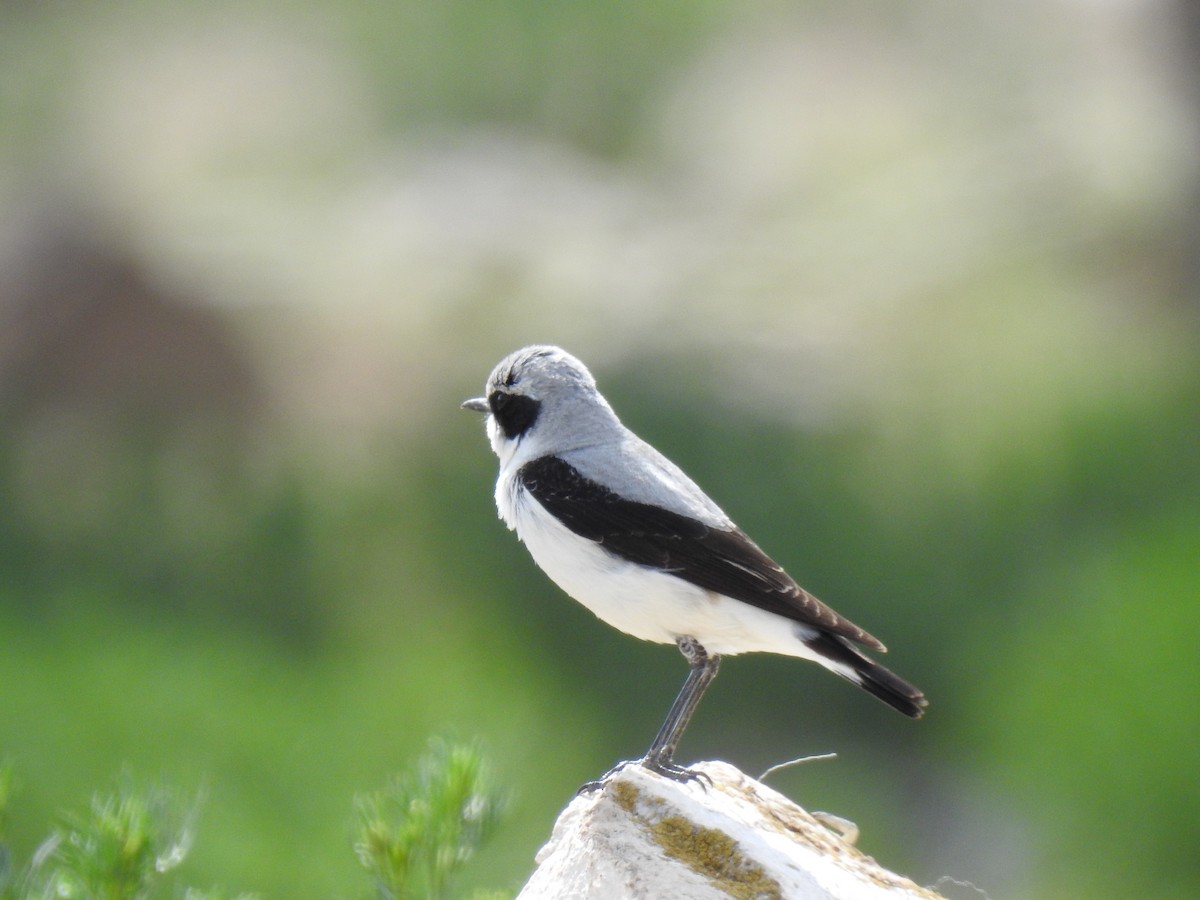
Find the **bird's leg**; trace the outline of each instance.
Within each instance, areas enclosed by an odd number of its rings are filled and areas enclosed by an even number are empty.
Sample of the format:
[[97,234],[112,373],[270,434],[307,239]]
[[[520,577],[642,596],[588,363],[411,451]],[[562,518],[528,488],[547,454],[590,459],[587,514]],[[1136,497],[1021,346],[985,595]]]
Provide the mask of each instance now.
[[674,763],[673,758],[679,741],[706,690],[717,674],[721,656],[709,653],[694,637],[684,635],[676,639],[676,643],[690,667],[688,675],[663,724],[641,763],[646,768],[677,781],[687,781],[705,777],[702,773],[687,769]]
[[[696,709],[703,694],[716,675],[719,667],[720,656],[708,653],[694,637],[684,635],[676,639],[676,643],[690,666],[689,673],[664,722],[647,753],[638,763],[656,773],[680,782],[695,780],[709,781],[708,776],[701,772],[687,769],[674,763],[673,756],[683,732]],[[586,783],[578,790],[580,794],[602,789],[608,781],[630,763],[622,762],[608,772],[599,780]]]

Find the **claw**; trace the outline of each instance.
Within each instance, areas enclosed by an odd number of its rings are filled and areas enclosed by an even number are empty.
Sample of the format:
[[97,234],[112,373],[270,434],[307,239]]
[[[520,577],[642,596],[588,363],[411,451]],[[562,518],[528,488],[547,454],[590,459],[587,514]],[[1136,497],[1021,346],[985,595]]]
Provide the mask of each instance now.
[[669,761],[662,761],[648,757],[640,761],[640,765],[657,774],[680,783],[696,782],[705,790],[713,786],[712,778],[705,772],[695,769],[689,769]]
[[683,784],[696,782],[705,790],[713,786],[713,781],[708,774],[697,769],[689,769],[668,760],[662,760],[648,756],[639,760],[620,762],[598,779],[584,783],[576,792],[577,796],[588,794],[604,789],[612,778],[629,766],[636,764],[658,775]]
[[622,761],[605,773],[600,779],[586,782],[577,790],[576,795],[578,796],[591,793],[603,789],[614,776],[620,772],[627,766],[631,764],[631,761]]

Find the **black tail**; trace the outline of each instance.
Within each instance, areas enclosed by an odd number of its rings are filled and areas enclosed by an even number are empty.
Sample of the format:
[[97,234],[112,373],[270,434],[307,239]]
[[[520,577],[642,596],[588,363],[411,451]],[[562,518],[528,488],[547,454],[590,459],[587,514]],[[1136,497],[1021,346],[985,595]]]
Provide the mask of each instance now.
[[833,664],[830,668],[898,711],[912,718],[921,718],[928,703],[922,692],[916,687],[893,673],[851,645],[845,638],[829,633],[822,634],[804,642],[821,657]]

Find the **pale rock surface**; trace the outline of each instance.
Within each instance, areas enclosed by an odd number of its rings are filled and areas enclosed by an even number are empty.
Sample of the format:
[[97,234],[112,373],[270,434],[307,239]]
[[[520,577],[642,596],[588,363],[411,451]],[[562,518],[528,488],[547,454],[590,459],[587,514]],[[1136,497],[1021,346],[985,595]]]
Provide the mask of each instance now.
[[637,765],[628,765],[600,791],[578,796],[558,818],[549,842],[537,854],[538,867],[517,900],[724,900],[728,897],[761,900],[942,900],[941,896],[885,869],[785,797],[723,762],[706,762],[695,765],[713,780],[707,788],[695,782],[682,784],[660,777]]

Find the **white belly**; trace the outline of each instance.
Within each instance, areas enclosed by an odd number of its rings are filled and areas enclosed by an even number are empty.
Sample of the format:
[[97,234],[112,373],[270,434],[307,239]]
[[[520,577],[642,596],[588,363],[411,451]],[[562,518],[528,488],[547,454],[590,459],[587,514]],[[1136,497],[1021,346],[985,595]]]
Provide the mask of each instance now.
[[545,510],[526,492],[521,490],[502,499],[500,512],[525,544],[537,564],[564,591],[610,625],[642,640],[672,644],[680,636],[691,635],[711,653],[726,655],[750,651],[767,652],[816,659],[800,638],[808,632],[798,623],[735,600],[702,589],[666,573],[625,561],[604,550],[599,544],[576,535]]

